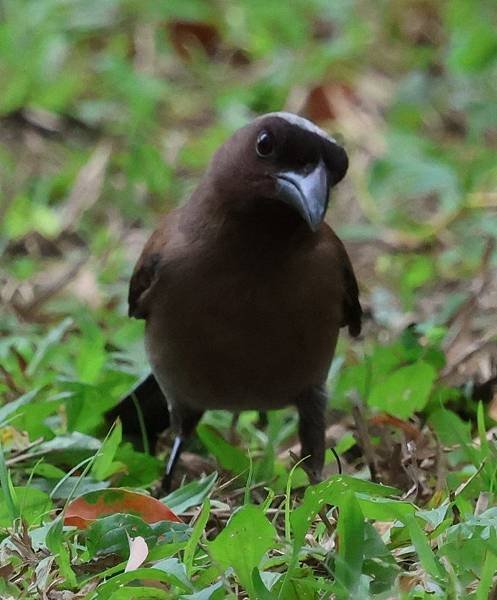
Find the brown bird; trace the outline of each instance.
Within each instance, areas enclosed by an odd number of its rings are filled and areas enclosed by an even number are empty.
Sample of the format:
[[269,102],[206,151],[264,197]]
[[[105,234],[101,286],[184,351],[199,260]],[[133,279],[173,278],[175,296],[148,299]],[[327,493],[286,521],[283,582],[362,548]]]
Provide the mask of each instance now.
[[[134,392],[142,408],[151,440],[169,423],[177,434],[163,480],[164,489],[170,486],[173,470],[183,446],[207,409],[225,409],[237,412],[248,409],[269,410],[295,405],[298,409],[301,450],[311,482],[321,480],[325,448],[325,383],[341,327],[347,326],[353,336],[360,334],[362,313],[356,279],[344,246],[324,220],[330,189],[344,177],[349,162],[345,151],[333,138],[309,121],[292,113],[279,112],[261,116],[236,132],[217,151],[188,203],[166,215],[149,239],[133,272],[129,292],[129,315],[146,321],[145,345],[153,373]],[[139,431],[130,396],[112,412],[136,423],[127,428]]]

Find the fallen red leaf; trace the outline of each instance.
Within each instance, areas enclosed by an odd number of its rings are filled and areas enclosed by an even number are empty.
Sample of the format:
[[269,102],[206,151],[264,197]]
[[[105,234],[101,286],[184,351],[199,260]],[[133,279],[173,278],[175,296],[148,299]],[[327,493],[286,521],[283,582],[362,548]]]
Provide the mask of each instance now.
[[213,25],[205,22],[184,20],[176,20],[168,23],[167,27],[172,44],[178,54],[184,59],[188,60],[192,59],[191,52],[192,45],[202,48],[206,55],[211,57],[215,55],[220,46],[220,36],[217,28]]
[[81,529],[87,528],[92,522],[101,517],[117,513],[132,514],[138,516],[148,523],[153,523],[166,520],[177,522],[183,522],[180,518],[164,504],[158,500],[147,495],[118,488],[108,488],[106,489],[87,493],[70,502],[65,511],[64,524],[76,526]]
[[418,440],[421,435],[421,431],[414,425],[410,423],[397,418],[391,415],[385,414],[379,414],[370,418],[369,422],[374,425],[389,425],[395,428],[400,429],[404,432],[407,438],[411,440]]
[[302,111],[304,115],[313,121],[320,123],[330,120],[335,120],[339,115],[337,109],[338,103],[343,102],[352,105],[357,104],[358,101],[351,87],[345,83],[341,82],[328,83],[317,85],[309,90]]

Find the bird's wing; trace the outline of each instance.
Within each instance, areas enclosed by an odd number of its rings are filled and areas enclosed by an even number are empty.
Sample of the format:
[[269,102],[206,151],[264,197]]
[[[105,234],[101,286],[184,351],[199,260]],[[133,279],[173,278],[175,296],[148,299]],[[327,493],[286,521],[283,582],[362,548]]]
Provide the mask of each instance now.
[[128,313],[130,317],[134,317],[138,319],[143,319],[147,318],[147,314],[146,299],[157,280],[159,269],[171,235],[171,218],[172,212],[161,223],[148,240],[134,269],[130,282],[128,298]]
[[340,263],[343,270],[344,286],[343,315],[343,321],[341,325],[343,327],[347,326],[350,334],[354,337],[360,336],[362,325],[362,317],[363,311],[359,299],[359,290],[358,285],[350,259],[344,246],[339,238],[335,236],[340,257]]

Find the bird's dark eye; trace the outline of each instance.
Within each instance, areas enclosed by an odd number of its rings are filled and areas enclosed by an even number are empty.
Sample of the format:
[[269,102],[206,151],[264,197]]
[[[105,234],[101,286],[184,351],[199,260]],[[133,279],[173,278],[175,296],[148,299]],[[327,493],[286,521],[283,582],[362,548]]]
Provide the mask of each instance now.
[[261,157],[266,157],[272,154],[274,150],[274,137],[271,133],[266,130],[262,130],[259,134],[257,138],[256,149],[257,154]]

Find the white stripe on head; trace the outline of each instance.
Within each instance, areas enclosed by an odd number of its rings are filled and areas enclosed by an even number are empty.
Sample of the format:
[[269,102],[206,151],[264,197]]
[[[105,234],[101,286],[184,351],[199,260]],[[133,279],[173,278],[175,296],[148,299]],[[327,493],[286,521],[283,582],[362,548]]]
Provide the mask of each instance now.
[[276,112],[268,113],[257,118],[257,120],[269,117],[278,117],[284,119],[289,123],[316,134],[336,144],[336,140],[325,131],[307,119],[293,113],[281,111],[282,112]]

